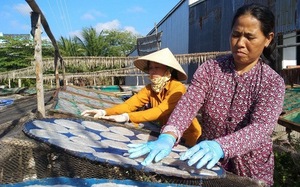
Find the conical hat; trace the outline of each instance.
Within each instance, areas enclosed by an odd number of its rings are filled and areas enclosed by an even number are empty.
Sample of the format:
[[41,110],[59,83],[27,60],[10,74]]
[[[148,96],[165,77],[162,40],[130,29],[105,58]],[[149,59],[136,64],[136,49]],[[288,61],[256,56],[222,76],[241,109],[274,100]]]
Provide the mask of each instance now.
[[165,48],[160,50],[144,56],[134,60],[134,65],[139,69],[144,72],[148,74],[148,62],[150,61],[158,63],[173,68],[173,71],[176,70],[178,79],[179,81],[183,81],[187,79],[187,76],[185,72],[177,60],[172,53],[168,48]]

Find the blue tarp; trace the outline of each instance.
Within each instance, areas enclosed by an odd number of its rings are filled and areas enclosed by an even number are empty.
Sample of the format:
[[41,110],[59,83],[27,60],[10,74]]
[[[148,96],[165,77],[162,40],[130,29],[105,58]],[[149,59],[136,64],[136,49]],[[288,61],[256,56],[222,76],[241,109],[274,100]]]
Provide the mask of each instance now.
[[112,180],[106,179],[86,178],[87,179],[81,178],[74,178],[58,177],[56,178],[52,178],[38,179],[19,183],[9,184],[4,185],[3,187],[21,187],[33,185],[41,185],[45,186],[58,187],[64,185],[68,185],[82,187],[102,186],[106,185],[113,186],[119,186],[126,187],[126,185],[130,186],[145,187],[192,187],[189,185],[172,184],[164,183],[142,182],[138,181],[128,180]]
[[5,106],[13,104],[14,100],[12,99],[0,99],[0,107],[3,106]]

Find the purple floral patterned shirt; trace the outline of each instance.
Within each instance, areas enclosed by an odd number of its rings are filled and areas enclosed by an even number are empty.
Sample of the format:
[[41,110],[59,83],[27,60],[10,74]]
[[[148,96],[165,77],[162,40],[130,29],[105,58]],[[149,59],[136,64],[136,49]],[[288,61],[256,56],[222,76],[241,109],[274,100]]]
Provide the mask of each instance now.
[[239,76],[234,69],[233,59],[232,55],[227,55],[217,59],[209,60],[202,64],[196,71],[186,94],[182,96],[167,123],[162,129],[162,133],[167,132],[174,132],[180,139],[183,133],[191,123],[192,119],[199,113],[201,117],[201,123],[203,131],[201,139],[216,140],[221,146],[224,152],[225,157],[221,161],[222,166],[227,170],[241,176],[247,176],[255,179],[260,180],[269,185],[273,185],[274,156],[272,150],[272,145],[271,135],[276,124],[279,116],[282,111],[285,91],[285,84],[281,76],[278,74],[260,59],[258,63],[249,71]]

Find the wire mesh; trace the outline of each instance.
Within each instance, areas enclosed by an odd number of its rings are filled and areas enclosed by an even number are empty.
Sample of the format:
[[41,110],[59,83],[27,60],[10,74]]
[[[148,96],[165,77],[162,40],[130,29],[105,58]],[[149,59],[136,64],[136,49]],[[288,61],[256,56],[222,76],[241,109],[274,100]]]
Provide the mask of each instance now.
[[167,176],[150,172],[150,173],[141,171],[131,168],[111,165],[107,163],[94,162],[90,160],[77,157],[43,143],[31,139],[20,132],[17,136],[3,138],[0,142],[0,184],[7,184],[21,182],[30,180],[47,178],[52,177],[90,178],[95,178],[121,180],[130,179],[130,180],[152,182],[163,183],[180,184],[200,186],[227,186],[259,186],[259,184],[255,181],[245,177],[240,177],[228,172],[226,178],[222,179],[197,180],[193,179],[185,179],[178,177]]

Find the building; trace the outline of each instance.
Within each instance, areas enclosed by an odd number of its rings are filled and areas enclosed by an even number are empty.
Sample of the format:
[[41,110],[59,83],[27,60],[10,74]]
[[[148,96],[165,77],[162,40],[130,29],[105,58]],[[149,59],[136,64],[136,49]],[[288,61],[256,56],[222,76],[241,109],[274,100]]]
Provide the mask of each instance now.
[[32,39],[32,36],[29,34],[3,34],[1,31],[0,33],[0,37],[5,37],[19,39],[28,40]]
[[[279,71],[289,65],[300,65],[300,10],[300,0],[221,0],[180,0],[178,3],[147,35],[151,35],[157,32],[162,32],[161,41],[161,48],[168,47],[175,54],[181,54],[198,53],[218,51],[229,51],[230,47],[228,42],[231,29],[231,21],[234,14],[237,9],[244,4],[251,3],[259,3],[268,6],[274,12],[276,19],[276,25],[275,32],[277,41],[278,57],[276,64],[275,70]],[[187,83],[189,82],[198,65],[199,64],[188,64],[183,67],[189,76]],[[137,52],[133,51],[129,56],[137,56]],[[126,82],[135,82],[126,80]],[[130,77],[126,79],[134,79]]]
[[21,40],[28,40],[32,39],[32,36],[29,34],[3,34],[1,31],[0,34],[0,46],[5,44],[6,43],[8,42],[3,38],[11,38]]

